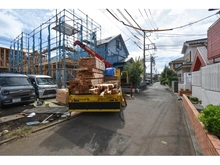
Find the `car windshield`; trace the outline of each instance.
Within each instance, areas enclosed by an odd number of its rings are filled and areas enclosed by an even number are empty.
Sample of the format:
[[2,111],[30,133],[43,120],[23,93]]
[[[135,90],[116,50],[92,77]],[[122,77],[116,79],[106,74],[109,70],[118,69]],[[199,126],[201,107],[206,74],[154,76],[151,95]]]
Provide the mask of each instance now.
[[0,86],[23,86],[30,85],[28,78],[24,77],[0,77]]
[[37,84],[42,85],[56,85],[56,83],[52,78],[48,78],[42,77],[40,78],[36,78],[37,82]]

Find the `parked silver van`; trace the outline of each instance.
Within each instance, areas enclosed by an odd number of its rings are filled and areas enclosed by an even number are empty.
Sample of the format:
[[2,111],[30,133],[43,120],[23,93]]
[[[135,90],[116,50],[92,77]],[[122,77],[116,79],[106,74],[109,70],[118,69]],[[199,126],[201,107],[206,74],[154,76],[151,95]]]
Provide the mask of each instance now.
[[21,74],[4,73],[0,73],[0,107],[2,107],[5,105],[9,105],[19,103],[31,103],[35,101],[36,99],[36,97],[34,89],[29,80],[27,75]]
[[58,88],[58,85],[57,84],[51,76],[45,75],[28,75],[28,76],[30,80],[30,82],[31,82],[35,89],[36,96],[39,98],[49,98],[56,97],[56,93]]

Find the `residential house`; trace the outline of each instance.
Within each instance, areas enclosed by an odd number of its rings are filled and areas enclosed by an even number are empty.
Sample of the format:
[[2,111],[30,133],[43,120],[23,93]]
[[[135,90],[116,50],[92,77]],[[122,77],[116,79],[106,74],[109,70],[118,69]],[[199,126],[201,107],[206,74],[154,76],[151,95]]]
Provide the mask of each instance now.
[[169,63],[170,69],[171,69],[176,72],[177,72],[178,68],[180,68],[182,65],[184,61],[184,58],[182,57],[179,58],[174,60],[170,62]]
[[196,56],[193,64],[191,69],[192,75],[192,96],[196,97],[200,100],[201,100],[204,107],[208,105],[208,104],[219,105],[220,103],[220,62],[220,30],[220,18],[210,26],[208,30],[207,36],[208,42],[207,49],[203,47],[197,48]]
[[178,88],[178,89],[189,90],[191,91],[192,90],[191,85],[191,68],[196,55],[196,52],[198,47],[202,47],[207,46],[207,38],[203,38],[201,39],[185,41],[182,48],[181,54],[183,54],[183,61],[182,65],[178,68],[176,69],[179,81]]
[[97,41],[97,47],[96,52],[99,54],[106,60],[112,64],[116,63],[117,62],[121,62],[125,60],[128,57],[129,53],[126,46],[124,41],[120,33],[119,35],[113,36],[103,39],[99,41]]
[[[129,53],[121,34],[118,35],[109,37],[108,37],[104,39],[98,40],[96,43],[94,39],[94,43],[84,40],[83,42],[86,43],[89,48],[92,49],[106,60],[113,65],[115,63],[120,62],[124,62],[127,57],[128,57]],[[88,54],[89,53],[81,49],[80,51],[76,52],[75,51],[73,55],[75,58],[86,57]]]

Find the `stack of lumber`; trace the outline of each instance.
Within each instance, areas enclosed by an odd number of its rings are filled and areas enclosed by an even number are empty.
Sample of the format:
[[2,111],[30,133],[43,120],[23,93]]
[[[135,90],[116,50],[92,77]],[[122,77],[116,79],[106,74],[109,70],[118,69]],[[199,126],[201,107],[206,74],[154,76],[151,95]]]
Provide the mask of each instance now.
[[92,87],[91,86],[91,90],[90,88],[89,91],[91,94],[100,95],[101,97],[105,97],[103,96],[106,95],[116,94],[120,92],[118,88],[117,87],[117,83],[108,84],[102,83],[104,84],[98,84]]
[[63,104],[68,104],[68,101],[69,93],[68,89],[57,89],[56,97],[56,101]]
[[69,81],[69,85],[70,93],[73,94],[88,94],[90,93],[89,89],[93,86],[104,82],[104,73],[105,67],[104,62],[95,57],[85,57],[87,58],[83,58],[79,59],[79,68],[77,71],[76,76],[76,80],[71,80]]
[[90,56],[90,57],[83,58],[79,59],[79,66],[82,68],[87,68],[88,70],[95,69],[93,68],[98,69],[103,71],[105,70],[105,66],[104,62],[95,57]]
[[104,76],[105,66],[104,62],[95,57],[85,57],[87,58],[83,58],[79,59],[79,68],[77,71],[76,76],[76,80],[71,80],[67,83],[69,83],[69,88],[70,94],[91,94],[100,95],[102,98],[104,95],[115,94],[116,94],[120,92],[118,89],[118,77],[116,76]]

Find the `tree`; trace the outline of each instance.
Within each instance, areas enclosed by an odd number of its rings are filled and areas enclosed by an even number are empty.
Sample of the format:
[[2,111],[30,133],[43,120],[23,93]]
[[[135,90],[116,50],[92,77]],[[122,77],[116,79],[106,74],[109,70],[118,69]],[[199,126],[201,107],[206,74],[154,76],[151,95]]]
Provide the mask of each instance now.
[[164,69],[161,74],[160,80],[160,84],[164,85],[168,84],[167,85],[171,86],[172,81],[174,81],[178,80],[176,72],[175,72],[167,66],[165,65]]
[[135,60],[129,64],[128,64],[124,67],[123,71],[127,71],[128,73],[129,82],[132,83],[132,84],[135,88],[139,86],[139,85],[142,80],[141,76],[143,73],[144,72],[143,67],[143,61],[139,58]]

